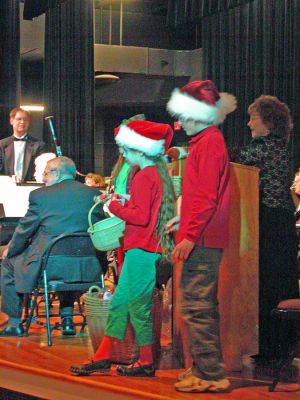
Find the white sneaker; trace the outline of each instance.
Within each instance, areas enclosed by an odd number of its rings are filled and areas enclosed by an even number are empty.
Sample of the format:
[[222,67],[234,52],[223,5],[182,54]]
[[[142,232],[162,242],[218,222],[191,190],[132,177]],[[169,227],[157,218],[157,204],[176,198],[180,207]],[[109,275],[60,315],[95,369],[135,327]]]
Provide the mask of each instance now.
[[189,376],[192,375],[192,369],[191,367],[189,368],[183,372],[179,373],[177,377],[178,381],[182,381],[183,380]]
[[189,375],[189,376],[175,384],[175,390],[183,392],[202,393],[206,392],[215,393],[219,393],[226,392],[230,389],[230,384],[229,380],[225,378],[220,380],[214,381],[210,381],[201,379],[192,374]]

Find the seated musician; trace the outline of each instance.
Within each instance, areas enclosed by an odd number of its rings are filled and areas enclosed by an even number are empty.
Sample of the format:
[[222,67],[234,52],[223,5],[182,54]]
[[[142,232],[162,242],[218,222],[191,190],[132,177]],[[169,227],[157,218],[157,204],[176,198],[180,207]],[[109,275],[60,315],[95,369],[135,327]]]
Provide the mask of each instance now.
[[[0,337],[16,336],[22,336],[24,332],[21,322],[22,312],[22,302],[23,294],[31,293],[36,283],[39,272],[39,266],[41,253],[52,239],[64,233],[86,232],[88,227],[87,214],[94,203],[93,199],[98,193],[97,189],[91,188],[75,180],[76,167],[73,161],[66,157],[57,157],[47,162],[44,174],[44,182],[46,186],[37,189],[31,192],[29,198],[29,205],[26,215],[21,218],[2,260],[1,276],[2,302],[1,311],[8,315],[8,326],[0,332]],[[92,258],[87,265],[85,261],[78,267],[78,271],[72,270],[72,276],[67,276],[63,269],[56,268],[55,275],[62,274],[61,278],[68,282],[74,282],[77,276],[81,277],[82,281],[89,281],[98,280],[101,273],[101,265]],[[73,306],[74,298],[71,298],[69,291],[68,296],[63,296],[60,300],[60,309],[63,327],[63,334],[72,336],[76,333],[73,323]],[[102,211],[94,215],[98,220],[103,218]]]
[[[37,183],[43,184],[44,182],[44,176],[43,174],[45,170],[47,162],[52,159],[56,157],[55,153],[50,152],[48,153],[44,153],[35,158],[34,163],[34,168],[35,168],[33,176]],[[5,250],[7,246],[8,240],[9,242],[10,237],[6,237],[7,240],[4,244],[1,237],[0,242],[0,264],[2,259],[2,255]]]
[[105,178],[100,175],[101,174],[92,173],[88,173],[85,177],[85,185],[96,188],[101,189],[105,189],[106,187],[106,185]]

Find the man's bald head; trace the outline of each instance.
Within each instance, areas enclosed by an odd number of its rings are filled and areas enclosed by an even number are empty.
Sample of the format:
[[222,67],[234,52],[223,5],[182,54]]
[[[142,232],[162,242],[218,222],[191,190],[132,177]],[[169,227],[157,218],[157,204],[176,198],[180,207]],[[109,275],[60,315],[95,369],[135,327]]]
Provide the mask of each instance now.
[[44,174],[44,181],[47,187],[67,179],[74,179],[76,174],[76,166],[72,159],[62,156],[61,157],[57,157],[47,162],[46,168]]

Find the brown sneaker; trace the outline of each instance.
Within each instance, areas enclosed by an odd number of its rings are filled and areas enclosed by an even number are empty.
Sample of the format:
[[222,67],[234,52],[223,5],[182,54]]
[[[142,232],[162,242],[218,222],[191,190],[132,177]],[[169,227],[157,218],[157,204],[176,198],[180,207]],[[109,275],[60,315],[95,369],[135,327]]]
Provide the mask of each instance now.
[[213,392],[217,393],[228,392],[230,388],[231,385],[229,380],[226,378],[223,379],[215,381],[210,381],[211,386],[209,387],[208,392],[215,393]]
[[191,373],[188,377],[180,381],[175,384],[175,388],[177,391],[195,393],[202,393],[206,392],[215,393],[221,393],[226,392],[230,389],[230,384],[229,380],[225,378],[217,381],[210,381],[201,379],[192,374]]

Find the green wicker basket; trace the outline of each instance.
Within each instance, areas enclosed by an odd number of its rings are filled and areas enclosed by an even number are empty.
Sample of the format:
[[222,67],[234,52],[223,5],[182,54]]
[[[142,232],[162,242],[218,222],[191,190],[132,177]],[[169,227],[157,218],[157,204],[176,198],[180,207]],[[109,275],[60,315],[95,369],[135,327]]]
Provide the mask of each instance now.
[[124,221],[117,217],[111,217],[98,222],[93,225],[91,221],[91,216],[94,209],[101,202],[96,202],[90,210],[88,215],[88,219],[89,225],[88,232],[90,235],[93,244],[95,248],[101,251],[106,251],[115,249],[121,246],[120,241],[123,237],[125,226],[125,221]]

